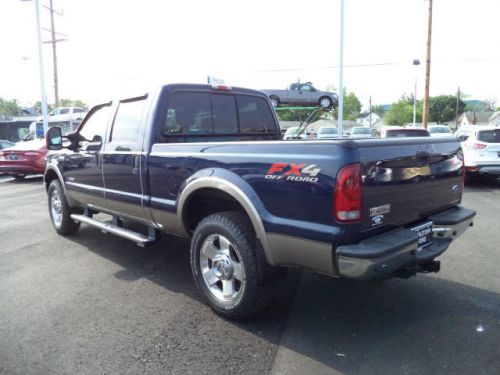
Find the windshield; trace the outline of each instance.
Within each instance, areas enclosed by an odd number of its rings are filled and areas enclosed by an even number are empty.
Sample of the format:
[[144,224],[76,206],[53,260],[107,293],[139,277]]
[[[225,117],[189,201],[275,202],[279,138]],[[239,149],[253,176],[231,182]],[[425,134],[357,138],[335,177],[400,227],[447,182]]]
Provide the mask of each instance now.
[[500,143],[500,129],[495,129],[493,130],[487,130],[479,131],[477,134],[477,139],[480,141],[487,143]]
[[335,128],[320,128],[318,132],[318,133],[323,134],[338,134],[338,130]]
[[371,134],[371,130],[370,128],[366,128],[362,127],[364,128],[353,128],[351,132],[353,134]]
[[397,129],[399,130],[388,130],[386,136],[387,137],[416,137],[429,136],[429,133],[425,129],[419,130]]
[[429,127],[428,130],[431,133],[448,133],[448,134],[452,133],[450,128],[444,126],[442,127]]

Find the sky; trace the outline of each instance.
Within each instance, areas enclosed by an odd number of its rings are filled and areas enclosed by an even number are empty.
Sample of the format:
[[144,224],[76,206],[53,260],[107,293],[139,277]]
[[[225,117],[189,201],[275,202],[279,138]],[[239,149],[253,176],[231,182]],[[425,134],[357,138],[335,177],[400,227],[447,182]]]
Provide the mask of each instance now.
[[[63,16],[55,16],[56,30],[67,35],[69,40],[57,44],[60,98],[81,99],[91,105],[119,97],[135,96],[145,93],[150,87],[167,83],[205,83],[209,74],[223,79],[230,85],[261,89],[280,89],[297,80],[310,81],[319,89],[339,85],[339,0],[281,1],[176,0],[54,0],[55,9],[62,10]],[[370,96],[374,105],[395,102],[403,94],[411,94],[417,81],[417,98],[423,97],[428,0],[345,0],[344,85],[360,98],[366,110]],[[498,30],[499,0],[434,0],[430,95],[455,94],[459,86],[469,99],[495,99],[500,107],[500,34]],[[0,97],[7,99],[16,98],[25,106],[41,99],[37,57],[34,1],[0,0],[0,38],[2,49],[0,57]],[[48,101],[54,103],[52,51],[49,44],[44,44],[45,81]],[[49,12],[42,7],[42,27],[50,28]],[[412,63],[414,59],[420,59],[422,65],[415,67]],[[44,40],[50,39],[50,34],[44,31]],[[48,4],[49,0],[40,0],[42,4]]]

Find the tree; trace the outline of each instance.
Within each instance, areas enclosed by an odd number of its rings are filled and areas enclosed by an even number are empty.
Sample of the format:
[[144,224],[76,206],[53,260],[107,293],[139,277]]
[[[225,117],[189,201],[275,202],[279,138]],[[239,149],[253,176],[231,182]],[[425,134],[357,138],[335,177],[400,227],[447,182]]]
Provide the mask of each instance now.
[[[440,95],[442,96],[431,97],[429,100],[429,122],[445,123],[451,121],[455,120],[457,101],[457,97],[450,95]],[[458,114],[463,113],[466,105],[462,100],[458,100]]]
[[[35,102],[34,107],[39,113],[42,113],[42,109],[41,108],[42,106],[40,101],[36,101],[38,102]],[[49,112],[55,108],[53,105],[47,103],[47,111]]]
[[62,107],[80,107],[87,108],[87,104],[80,100],[76,100],[66,99],[63,98],[59,100],[59,106]]
[[[413,102],[412,98],[403,95],[398,102],[392,104],[390,108],[385,112],[384,117],[384,122],[389,125],[401,125],[399,126],[413,122]],[[419,100],[417,103],[416,122],[421,122],[422,116],[422,104]]]
[[21,114],[21,109],[17,100],[13,99],[7,100],[0,97],[0,115],[9,116],[16,116]]
[[[353,91],[348,93],[346,88],[344,88],[343,107],[343,119],[346,120],[354,121],[360,116],[362,106],[361,103]],[[338,107],[335,110],[335,117],[338,118]]]

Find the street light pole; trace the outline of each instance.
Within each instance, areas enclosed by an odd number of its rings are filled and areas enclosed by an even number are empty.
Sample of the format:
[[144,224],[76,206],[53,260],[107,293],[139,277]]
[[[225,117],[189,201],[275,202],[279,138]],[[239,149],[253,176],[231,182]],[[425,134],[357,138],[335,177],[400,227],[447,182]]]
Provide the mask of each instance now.
[[[416,105],[417,87],[417,72],[415,68],[415,78],[414,87],[413,114],[413,126],[417,125],[416,124]],[[413,64],[416,68],[420,63],[420,60],[416,59],[413,60]]]
[[[43,122],[43,134],[45,134],[48,128],[47,100],[45,88],[44,71],[43,57],[42,42],[42,38],[41,34],[42,32],[40,18],[40,9],[39,0],[34,0],[35,4],[36,31],[37,35],[38,60],[39,64],[40,87],[41,93],[41,106]],[[35,126],[34,137],[35,140],[37,137],[37,130]],[[22,0],[25,1],[31,1],[29,0]]]
[[339,63],[339,93],[338,98],[339,96],[338,105],[338,132],[340,137],[342,137],[343,131],[343,96],[344,92],[343,81],[343,65],[344,67],[343,58],[344,32],[344,0],[340,0],[340,30]]

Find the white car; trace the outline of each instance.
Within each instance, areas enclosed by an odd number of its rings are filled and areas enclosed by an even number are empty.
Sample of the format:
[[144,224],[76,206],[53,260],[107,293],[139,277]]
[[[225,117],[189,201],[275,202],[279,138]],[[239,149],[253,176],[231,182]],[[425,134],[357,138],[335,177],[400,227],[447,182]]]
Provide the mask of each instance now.
[[351,138],[370,138],[372,133],[372,129],[370,127],[364,126],[356,126],[351,128],[350,135]]
[[295,127],[291,127],[286,130],[286,131],[283,137],[283,140],[296,139],[307,139],[306,129],[305,131],[303,128]]
[[450,137],[454,136],[453,133],[449,127],[445,125],[429,125],[427,129],[429,132],[431,137]]
[[480,176],[489,176],[500,177],[500,127],[486,126],[464,126],[457,130],[455,134],[461,142],[464,155],[465,172],[469,177]]
[[[48,121],[51,122],[81,120],[84,118],[88,111],[84,108],[78,107],[57,107],[48,113]],[[42,116],[37,120],[42,122]]]
[[321,127],[320,129],[319,127],[316,137],[318,139],[335,139],[339,138],[338,129],[335,127]]

